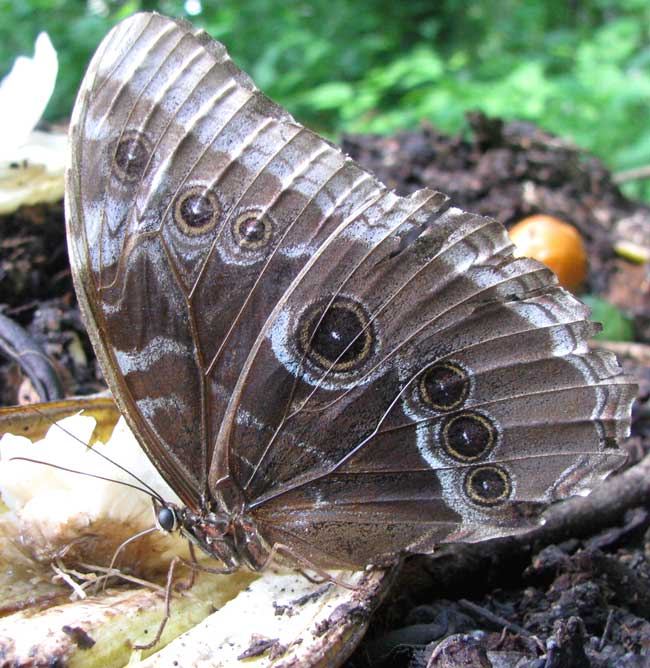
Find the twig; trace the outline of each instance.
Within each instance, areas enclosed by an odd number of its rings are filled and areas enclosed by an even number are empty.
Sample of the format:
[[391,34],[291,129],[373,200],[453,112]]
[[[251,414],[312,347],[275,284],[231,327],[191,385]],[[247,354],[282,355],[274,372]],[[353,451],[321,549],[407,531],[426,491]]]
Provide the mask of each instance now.
[[607,637],[609,634],[613,618],[614,609],[610,608],[605,627],[599,643],[599,651],[602,651],[604,649]]
[[643,166],[622,171],[613,175],[612,179],[614,183],[618,184],[630,181],[650,178],[650,165]]
[[114,577],[121,579],[127,582],[145,587],[152,591],[164,594],[166,592],[166,588],[153,582],[139,578],[135,576],[124,573],[114,568],[110,568],[96,565],[86,564],[80,564],[80,565],[104,574],[100,579]]
[[459,599],[458,604],[472,613],[481,617],[497,625],[510,630],[522,636],[533,638],[534,636],[524,628],[489,610],[472,602],[465,599]]
[[65,582],[73,591],[72,596],[76,595],[80,600],[87,598],[87,594],[83,589],[64,569],[52,564],[52,568],[59,578]]

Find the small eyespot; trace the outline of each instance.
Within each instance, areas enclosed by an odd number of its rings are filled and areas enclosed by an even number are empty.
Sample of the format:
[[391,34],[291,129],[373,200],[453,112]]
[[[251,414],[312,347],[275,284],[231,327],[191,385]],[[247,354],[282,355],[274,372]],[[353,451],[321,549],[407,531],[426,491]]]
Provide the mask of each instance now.
[[173,213],[174,221],[183,232],[192,236],[197,236],[212,230],[216,225],[220,217],[221,207],[216,195],[202,186],[193,186],[181,192],[176,196],[173,207]]
[[466,371],[456,364],[449,362],[444,362],[432,366],[422,373],[418,385],[419,394],[422,401],[427,405],[437,411],[450,411],[459,408],[467,399],[470,388],[470,382]]
[[173,532],[177,526],[177,519],[176,514],[173,509],[165,506],[160,509],[157,514],[157,522],[160,529],[168,533]]
[[498,434],[497,429],[489,418],[481,414],[472,412],[466,412],[445,419],[442,424],[440,433],[444,451],[450,456],[460,461],[467,462],[475,461],[482,458],[494,447]]
[[322,369],[338,373],[352,371],[361,366],[371,353],[375,340],[375,334],[367,314],[360,304],[351,299],[338,297],[331,304],[329,299],[308,308],[301,319],[298,328],[298,342],[301,352],[314,364]]
[[491,465],[483,465],[472,469],[466,474],[463,485],[465,492],[469,499],[479,505],[488,507],[498,505],[507,501],[512,492],[512,485],[510,477],[506,470],[499,466]]
[[269,216],[260,211],[250,210],[239,215],[236,219],[233,226],[233,236],[237,244],[242,248],[249,250],[257,250],[266,246],[271,238],[273,230],[273,226]]
[[151,155],[151,146],[149,141],[141,132],[134,131],[124,133],[120,139],[115,151],[114,162],[117,175],[121,180],[132,182],[141,178],[145,170]]

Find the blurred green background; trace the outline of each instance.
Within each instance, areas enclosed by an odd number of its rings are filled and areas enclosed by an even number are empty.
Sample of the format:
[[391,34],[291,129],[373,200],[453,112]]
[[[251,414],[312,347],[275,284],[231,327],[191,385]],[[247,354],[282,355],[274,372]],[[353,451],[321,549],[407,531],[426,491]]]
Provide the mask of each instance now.
[[[188,18],[226,44],[234,60],[252,75],[259,87],[285,106],[302,122],[334,137],[342,131],[391,133],[400,128],[415,128],[423,119],[448,133],[464,130],[464,111],[478,108],[492,115],[531,120],[593,152],[615,171],[650,163],[650,125],[646,121],[650,99],[650,3],[646,0],[595,0],[580,2],[545,0],[488,2],[367,0],[363,2],[350,0],[248,0],[131,2],[39,0],[0,1],[0,77],[8,72],[17,54],[32,55],[34,39],[40,30],[47,30],[59,55],[60,69],[56,90],[46,113],[48,120],[61,120],[69,114],[84,68],[98,43],[114,23],[136,11],[149,10]],[[650,199],[650,185],[640,182],[627,184],[627,194]]]

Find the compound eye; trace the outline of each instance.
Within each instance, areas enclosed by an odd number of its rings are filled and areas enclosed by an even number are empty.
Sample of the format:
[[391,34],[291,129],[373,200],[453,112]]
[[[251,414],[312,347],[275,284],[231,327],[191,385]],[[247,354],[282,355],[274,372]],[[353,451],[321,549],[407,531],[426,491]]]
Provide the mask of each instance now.
[[177,519],[175,511],[168,507],[163,507],[158,511],[157,518],[157,522],[160,529],[167,533],[172,533],[177,527]]

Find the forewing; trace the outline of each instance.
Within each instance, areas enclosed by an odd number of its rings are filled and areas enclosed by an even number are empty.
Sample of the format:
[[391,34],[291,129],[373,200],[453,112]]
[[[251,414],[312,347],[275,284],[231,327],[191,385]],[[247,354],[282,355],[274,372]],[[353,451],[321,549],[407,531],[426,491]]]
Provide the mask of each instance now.
[[[185,23],[150,14],[138,14],[124,21],[107,36],[91,63],[76,104],[71,127],[71,149],[67,181],[67,212],[71,263],[81,306],[105,375],[124,414],[159,469],[187,504],[195,508],[209,495],[208,471],[226,406],[250,350],[282,295],[332,233],[386,194],[384,186],[330,144],[293,121],[289,114],[267,99],[230,60],[223,46]],[[419,198],[442,206],[445,197],[429,192]],[[254,410],[245,419],[256,421]]]
[[[294,122],[290,115],[266,98],[230,60],[223,47],[187,24],[152,14],[138,14],[121,23],[105,38],[88,69],[76,104],[71,127],[66,200],[71,263],[81,306],[107,381],[134,431],[162,472],[188,505],[196,507],[207,492],[208,467],[223,412],[246,355],[293,270],[294,257],[285,257],[275,276],[250,298],[251,287],[258,282],[265,259],[273,253],[277,241],[307,205],[314,180],[351,179],[360,196],[375,188],[367,174],[360,185],[339,153]],[[298,263],[310,249],[293,248]],[[244,303],[251,303],[244,322],[240,314]]]

